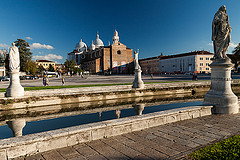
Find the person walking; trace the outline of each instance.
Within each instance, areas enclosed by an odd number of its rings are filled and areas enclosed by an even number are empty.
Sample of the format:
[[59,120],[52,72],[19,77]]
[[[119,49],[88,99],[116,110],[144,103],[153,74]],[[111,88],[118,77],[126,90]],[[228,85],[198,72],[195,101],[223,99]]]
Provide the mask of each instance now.
[[46,86],[49,86],[49,79],[47,75],[46,80]]
[[46,84],[46,79],[44,75],[43,80],[43,85],[45,88]]
[[62,86],[64,86],[65,82],[64,77],[62,77]]

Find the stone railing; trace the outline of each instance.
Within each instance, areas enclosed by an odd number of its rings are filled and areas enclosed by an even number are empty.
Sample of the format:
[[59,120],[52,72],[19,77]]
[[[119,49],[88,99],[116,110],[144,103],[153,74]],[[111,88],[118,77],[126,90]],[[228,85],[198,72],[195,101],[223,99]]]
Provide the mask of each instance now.
[[191,119],[204,116],[211,115],[212,106],[193,106],[191,107],[181,108],[158,112],[143,115],[111,120],[95,123],[89,124],[66,128],[45,132],[17,137],[6,139],[0,140],[0,159],[5,160],[27,155],[32,155],[37,153],[59,148],[70,146],[81,143],[123,134],[144,129],[152,127],[166,124],[183,120]]

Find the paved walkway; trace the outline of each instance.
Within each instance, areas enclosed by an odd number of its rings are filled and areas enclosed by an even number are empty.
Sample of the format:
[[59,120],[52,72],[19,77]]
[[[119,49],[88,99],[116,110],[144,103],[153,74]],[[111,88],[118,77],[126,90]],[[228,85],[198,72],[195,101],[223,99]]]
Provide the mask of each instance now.
[[57,160],[80,160],[84,159],[91,160],[102,160],[108,159],[113,160],[120,159],[118,160],[133,159],[143,160],[154,159],[185,159],[185,156],[194,150],[201,147],[239,133],[240,129],[240,113],[235,115],[215,115],[189,120],[182,121],[170,124],[160,126],[119,136],[103,139],[68,147],[54,150],[23,158],[18,158],[17,160]]

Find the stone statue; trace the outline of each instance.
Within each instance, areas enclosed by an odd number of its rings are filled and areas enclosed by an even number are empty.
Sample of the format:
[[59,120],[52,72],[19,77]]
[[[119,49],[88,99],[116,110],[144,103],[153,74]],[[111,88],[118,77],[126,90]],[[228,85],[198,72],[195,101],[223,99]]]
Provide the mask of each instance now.
[[8,97],[14,97],[12,98],[23,97],[24,95],[24,88],[21,86],[19,76],[20,72],[20,61],[18,48],[15,45],[15,43],[12,43],[12,45],[9,49],[9,69],[10,83],[7,89],[6,90],[5,96]]
[[134,69],[135,75],[135,77],[132,88],[135,88],[140,89],[144,88],[144,84],[141,78],[141,68],[138,61],[139,48],[136,53],[136,51],[134,51],[134,65],[135,71]]
[[10,72],[19,72],[20,66],[19,53],[18,49],[15,45],[15,43],[12,43],[12,45],[9,50],[9,66]]
[[139,50],[136,51],[138,52],[134,51],[134,66],[135,70],[140,70],[141,68],[139,64],[138,59]]
[[228,49],[228,47],[230,43],[231,37],[230,33],[232,28],[230,27],[229,20],[228,16],[226,12],[226,6],[224,5],[222,6],[221,6],[215,15],[212,23],[212,39],[214,47],[214,59],[217,60],[231,60],[227,57],[226,53]]

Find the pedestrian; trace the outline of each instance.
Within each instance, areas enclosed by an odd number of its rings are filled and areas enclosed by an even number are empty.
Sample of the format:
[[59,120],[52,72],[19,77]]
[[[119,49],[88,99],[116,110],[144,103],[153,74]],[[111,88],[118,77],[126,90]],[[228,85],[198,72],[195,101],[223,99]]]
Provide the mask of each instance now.
[[47,75],[46,80],[46,86],[49,86],[49,79]]
[[151,74],[151,79],[153,79],[153,74]]
[[65,81],[63,76],[62,78],[62,86],[64,86]]
[[83,78],[83,73],[81,71],[80,74],[81,78]]
[[43,77],[43,85],[45,88],[46,84],[46,79],[47,78]]
[[192,80],[197,80],[197,75],[198,74],[194,73],[193,74]]

